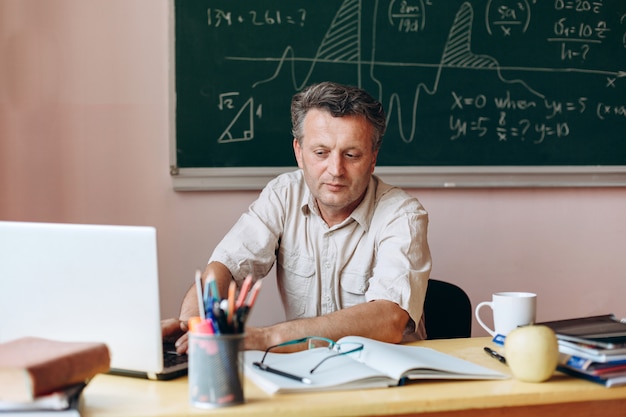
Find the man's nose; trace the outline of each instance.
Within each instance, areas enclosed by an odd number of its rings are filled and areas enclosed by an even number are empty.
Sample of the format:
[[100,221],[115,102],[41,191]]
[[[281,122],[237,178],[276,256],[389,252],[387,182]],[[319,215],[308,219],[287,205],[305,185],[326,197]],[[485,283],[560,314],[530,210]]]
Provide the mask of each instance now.
[[344,171],[344,161],[342,155],[333,153],[332,152],[328,160],[328,167],[327,169],[330,174],[336,177],[343,175]]

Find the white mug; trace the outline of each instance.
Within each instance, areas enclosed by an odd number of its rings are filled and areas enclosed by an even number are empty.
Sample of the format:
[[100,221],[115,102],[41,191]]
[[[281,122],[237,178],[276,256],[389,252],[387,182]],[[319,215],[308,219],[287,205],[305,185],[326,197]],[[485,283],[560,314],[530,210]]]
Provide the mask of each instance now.
[[[536,317],[536,294],[527,292],[501,292],[492,294],[492,301],[485,301],[478,304],[475,310],[475,316],[480,325],[492,336],[502,335],[506,336],[510,331],[520,326],[534,324]],[[495,330],[490,328],[480,319],[480,309],[486,305],[492,309]]]

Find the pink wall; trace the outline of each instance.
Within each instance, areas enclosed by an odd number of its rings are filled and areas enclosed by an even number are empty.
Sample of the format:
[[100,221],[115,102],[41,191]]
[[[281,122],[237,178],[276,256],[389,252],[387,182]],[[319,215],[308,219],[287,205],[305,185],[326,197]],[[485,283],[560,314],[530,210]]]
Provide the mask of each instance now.
[[[215,243],[254,198],[257,192],[174,192],[168,172],[170,118],[169,113],[169,2],[165,0],[0,0],[0,220],[11,220],[152,225],[158,227],[163,316],[175,315],[184,292],[193,281],[194,270],[204,264]],[[434,261],[433,276],[458,283],[468,291],[474,305],[500,290],[523,290],[539,292],[538,320],[610,312],[626,317],[626,191],[622,189],[481,189],[475,190],[431,189],[411,190],[431,212],[430,240]],[[283,318],[277,306],[274,286],[267,284],[255,313],[255,323],[269,323]],[[476,325],[474,335],[486,335]]]

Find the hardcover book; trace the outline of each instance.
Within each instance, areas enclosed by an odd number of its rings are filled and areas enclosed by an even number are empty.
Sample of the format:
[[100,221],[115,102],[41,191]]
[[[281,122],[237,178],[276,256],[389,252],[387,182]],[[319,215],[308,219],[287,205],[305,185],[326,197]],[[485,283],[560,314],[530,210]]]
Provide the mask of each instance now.
[[0,401],[26,402],[33,401],[40,396],[54,392],[69,386],[87,381],[98,373],[108,372],[110,364],[110,356],[108,348],[105,344],[93,342],[68,342],[32,337],[24,337],[0,344]]
[[621,348],[626,348],[626,323],[619,320],[612,314],[601,315],[537,323],[550,327],[556,334],[558,339],[591,345],[606,349]]

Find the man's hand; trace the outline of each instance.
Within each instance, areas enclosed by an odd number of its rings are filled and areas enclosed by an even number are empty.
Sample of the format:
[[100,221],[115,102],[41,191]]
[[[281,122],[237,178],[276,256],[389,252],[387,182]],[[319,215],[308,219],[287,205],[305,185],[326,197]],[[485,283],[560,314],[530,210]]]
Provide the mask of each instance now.
[[188,328],[186,323],[178,319],[170,318],[161,321],[162,337],[164,341],[175,343],[177,353],[182,354],[187,353],[188,343],[188,338],[187,334]]
[[[182,354],[186,353],[188,349],[188,327],[186,323],[178,319],[170,318],[161,321],[161,326],[163,341],[168,342],[175,343],[177,353]],[[244,349],[247,350],[253,349],[264,350],[268,347],[268,343],[265,339],[267,334],[262,328],[250,327],[246,327],[246,336],[244,340]]]

